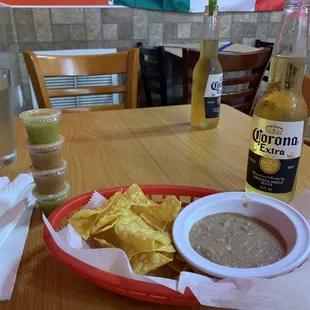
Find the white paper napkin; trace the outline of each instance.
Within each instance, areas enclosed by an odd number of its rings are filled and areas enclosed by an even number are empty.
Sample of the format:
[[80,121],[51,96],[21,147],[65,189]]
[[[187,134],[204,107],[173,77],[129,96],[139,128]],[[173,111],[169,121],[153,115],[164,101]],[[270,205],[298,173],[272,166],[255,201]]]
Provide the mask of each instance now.
[[[187,272],[181,272],[179,281],[155,277],[136,275],[133,273],[129,262],[125,253],[119,249],[90,249],[70,224],[57,233],[53,229],[45,216],[43,216],[44,222],[51,233],[57,245],[69,254],[86,263],[99,269],[118,275],[146,282],[157,283],[184,294],[185,289],[189,287],[198,300],[202,305],[226,308],[254,310],[283,310],[287,309],[291,310],[295,309],[297,310],[310,309],[310,298],[308,297],[310,284],[310,258],[301,266],[292,272],[288,274],[272,279],[224,279],[217,282],[208,277],[193,273]],[[291,205],[297,209],[308,219],[310,219],[310,190],[305,190]],[[97,193],[92,196],[96,196],[96,200],[101,200]],[[94,208],[92,201],[89,204]]]
[[11,298],[12,293],[14,286],[17,272],[23,251],[26,239],[28,234],[30,221],[33,208],[35,201],[31,195],[31,191],[33,186],[33,179],[30,175],[22,174],[10,183],[7,177],[0,178],[0,263],[0,300],[6,300]]
[[30,175],[26,174],[20,174],[11,182],[9,182],[9,178],[5,177],[0,178],[0,219],[5,215],[7,211],[11,209],[20,201],[24,199],[25,194],[29,196],[29,189],[32,182],[33,184],[33,179]]

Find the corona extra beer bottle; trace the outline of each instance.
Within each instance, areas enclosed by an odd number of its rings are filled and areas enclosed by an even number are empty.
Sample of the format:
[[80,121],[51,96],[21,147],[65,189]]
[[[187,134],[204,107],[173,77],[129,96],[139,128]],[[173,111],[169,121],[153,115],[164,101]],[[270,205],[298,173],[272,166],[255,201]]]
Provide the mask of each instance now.
[[200,57],[193,71],[193,81],[191,103],[191,125],[196,128],[205,129],[212,129],[217,127],[219,121],[220,107],[222,89],[223,71],[218,59],[219,37],[219,32],[218,11],[217,0],[209,0],[209,6],[206,7],[201,38]]
[[249,151],[245,190],[249,192],[261,193],[281,200],[285,202],[290,202],[294,196],[299,162],[303,144],[304,134],[308,119],[307,112],[307,106],[303,97],[301,89],[306,66],[305,62],[307,50],[308,22],[308,9],[303,0],[287,0],[285,3],[280,32],[277,37],[273,52],[268,86],[265,92],[258,102],[255,108],[252,122],[250,147]]

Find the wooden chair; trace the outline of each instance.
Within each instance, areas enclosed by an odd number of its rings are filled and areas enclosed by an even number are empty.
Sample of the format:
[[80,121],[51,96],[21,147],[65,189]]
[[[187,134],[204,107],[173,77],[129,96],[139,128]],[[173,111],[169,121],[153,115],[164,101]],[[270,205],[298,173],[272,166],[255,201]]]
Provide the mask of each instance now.
[[[245,73],[243,77],[229,78],[223,78],[223,86],[236,86],[242,84],[248,84],[247,89],[226,92],[222,94],[222,103],[227,104],[247,114],[250,114],[253,107],[255,97],[264,73],[270,59],[271,53],[271,48],[266,48],[256,52],[241,54],[219,53],[219,60],[222,66],[224,73],[231,72],[246,71],[250,71],[250,73]],[[183,103],[189,103],[191,94],[190,92],[192,81],[192,72],[199,58],[199,51],[183,49]]]
[[[111,110],[128,108],[129,109],[137,107],[138,60],[139,56],[139,49],[131,49],[130,51],[112,54],[73,56],[57,56],[37,55],[33,52],[23,52],[24,58],[37,100],[40,108],[51,108],[50,97],[63,97],[87,95],[93,95],[119,93],[126,93],[126,102],[122,104],[116,104],[97,106],[89,106],[74,108],[69,108],[62,110],[65,112],[79,112],[94,111]],[[108,86],[94,86],[75,88],[67,88],[47,89],[45,84],[44,77],[75,76],[116,74],[127,73],[127,84]]]
[[[274,44],[275,43],[263,41],[260,40],[256,40],[255,43],[255,47],[258,48],[267,48],[267,47],[271,48],[272,51]],[[263,77],[263,81],[268,83],[269,77],[268,75],[264,75]],[[265,73],[270,71],[270,63],[269,63]]]
[[[140,49],[140,60],[141,74],[143,82],[146,104],[147,107],[157,106],[159,105],[164,106],[168,106],[167,85],[167,77],[165,57],[165,52],[163,47],[151,48],[145,48],[139,45]],[[152,98],[152,94],[158,94],[160,99],[158,104]]]

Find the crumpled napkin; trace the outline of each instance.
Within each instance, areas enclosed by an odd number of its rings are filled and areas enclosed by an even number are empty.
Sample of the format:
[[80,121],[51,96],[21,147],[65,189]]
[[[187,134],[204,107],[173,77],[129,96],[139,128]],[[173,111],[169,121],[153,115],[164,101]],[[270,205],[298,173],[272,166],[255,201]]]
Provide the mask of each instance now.
[[14,286],[17,272],[23,251],[29,228],[30,220],[35,200],[32,196],[31,192],[33,185],[33,178],[27,174],[19,174],[12,182],[6,177],[1,177],[0,180],[0,300],[6,300],[11,298],[12,293]]
[[[69,254],[86,263],[99,269],[118,275],[146,282],[157,283],[184,294],[185,289],[189,287],[200,303],[202,305],[215,307],[252,310],[276,310],[295,309],[297,310],[310,309],[310,298],[308,297],[310,284],[310,257],[301,266],[290,273],[273,279],[224,279],[217,281],[211,278],[190,272],[181,272],[179,281],[155,277],[136,275],[133,273],[129,262],[125,253],[119,249],[90,249],[70,224],[57,233],[53,229],[44,215],[43,217],[45,224],[59,247]],[[301,212],[307,219],[310,219],[310,190],[306,190],[290,204],[295,208]],[[97,200],[104,199],[100,194],[95,192],[92,198],[84,208],[88,208],[95,209]]]

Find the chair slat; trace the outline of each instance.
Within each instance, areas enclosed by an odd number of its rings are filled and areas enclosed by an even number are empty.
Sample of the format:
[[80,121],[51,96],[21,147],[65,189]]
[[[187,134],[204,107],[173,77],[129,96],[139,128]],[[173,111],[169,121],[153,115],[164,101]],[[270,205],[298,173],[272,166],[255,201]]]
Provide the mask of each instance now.
[[58,56],[38,55],[36,56],[40,64],[42,74],[46,77],[61,76],[72,76],[95,75],[99,75],[125,73],[127,72],[127,52],[121,52],[121,53],[98,55],[68,56]]
[[127,86],[125,85],[118,85],[114,86],[95,86],[91,87],[71,88],[63,89],[61,88],[48,90],[49,97],[66,97],[70,96],[89,95],[108,94],[115,93],[119,93],[126,92],[127,90]]
[[[102,106],[87,106],[87,107],[69,108],[62,109],[62,112],[67,114],[68,113],[75,113],[84,112],[88,112],[93,111],[91,112],[98,111],[102,111]],[[103,106],[105,111],[110,110],[121,110],[126,108],[125,104],[112,104],[108,105],[105,105]]]
[[260,79],[260,77],[258,73],[255,73],[250,75],[236,78],[227,78],[223,80],[223,86],[230,86],[235,85],[244,84],[256,81]]
[[145,60],[141,59],[143,60],[140,59],[140,63],[143,69],[144,67],[144,70],[153,70],[157,72],[159,71],[159,64],[156,62],[149,62]]
[[142,73],[147,80],[156,82],[160,82],[161,78],[159,74],[159,73],[148,72],[144,70],[142,70]]
[[159,57],[158,56],[158,52],[156,48],[152,49],[153,48],[145,48],[141,47],[140,50],[140,55],[147,56]]
[[[252,70],[261,67],[263,63],[264,64],[266,60],[266,57],[269,53],[269,56],[271,51],[269,48],[265,48],[256,52],[240,54],[219,53],[219,60],[222,66],[223,70],[223,72],[230,72],[241,71]],[[270,56],[268,59],[269,60]]]
[[255,90],[252,88],[244,90],[228,93],[226,93],[222,94],[222,98],[221,96],[222,101],[227,101],[232,100],[237,98],[241,98],[253,95]]
[[152,93],[159,94],[161,94],[161,88],[159,87],[157,87],[151,84],[147,83],[144,85],[146,89]]

